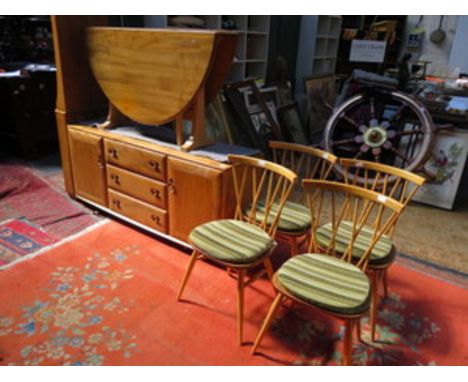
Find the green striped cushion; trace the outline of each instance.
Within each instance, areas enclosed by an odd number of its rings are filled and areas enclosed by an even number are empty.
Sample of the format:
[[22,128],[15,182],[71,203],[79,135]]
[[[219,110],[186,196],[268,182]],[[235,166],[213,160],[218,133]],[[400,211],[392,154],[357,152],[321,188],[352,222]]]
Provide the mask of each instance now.
[[285,262],[277,272],[279,282],[289,293],[301,300],[336,313],[351,314],[356,314],[364,312],[368,309],[370,286],[369,279],[360,269],[353,265],[328,255],[314,254],[302,254],[294,257]]
[[[289,201],[286,201],[281,214],[278,224],[278,230],[286,232],[301,232],[307,230],[311,224],[311,218],[309,209],[301,204]],[[264,203],[258,203],[256,214],[256,221],[263,221],[265,214]],[[279,208],[279,203],[274,203],[269,212],[268,223],[271,223],[276,216]]]
[[189,236],[189,240],[199,249],[207,255],[222,261],[239,264],[246,264],[255,261],[271,248],[273,241],[267,233],[260,228],[252,224],[246,222],[235,220],[218,220],[203,224],[193,229]]
[[[394,255],[393,247],[391,239],[384,234],[375,245],[371,252],[369,264],[381,264],[390,261]],[[352,236],[353,225],[351,221],[343,221],[338,228],[337,235],[335,241],[335,251],[342,254],[347,248]],[[360,258],[369,247],[371,242],[374,231],[371,227],[364,226],[355,240],[353,250],[353,257]],[[316,233],[317,242],[321,247],[326,248],[331,240],[332,234],[332,224],[331,222],[320,227]]]

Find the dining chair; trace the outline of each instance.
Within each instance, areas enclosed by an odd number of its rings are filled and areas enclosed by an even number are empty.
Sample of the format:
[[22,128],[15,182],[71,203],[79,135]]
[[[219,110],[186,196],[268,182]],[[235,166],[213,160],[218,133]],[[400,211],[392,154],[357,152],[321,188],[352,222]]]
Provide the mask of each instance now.
[[[252,349],[252,354],[255,353],[271,323],[279,304],[286,298],[317,308],[344,321],[343,365],[351,365],[353,330],[359,326],[360,319],[369,314],[372,285],[366,272],[370,255],[397,218],[403,206],[399,201],[370,190],[338,182],[306,179],[303,183],[312,220],[311,229],[311,239],[308,253],[292,257],[283,264],[273,276],[273,284],[277,292],[276,296],[262,325]],[[326,247],[318,246],[319,229],[326,221],[331,223],[330,239]],[[350,231],[352,240],[346,248],[336,248],[339,243],[337,239],[342,231],[344,222],[350,222],[345,228]],[[361,237],[367,235],[366,226],[371,220],[376,223],[370,240],[362,242]],[[360,256],[357,264],[352,261],[358,251]]]
[[297,174],[299,182],[296,183],[283,209],[278,223],[277,238],[285,240],[290,246],[290,253],[292,257],[298,253],[298,247],[307,241],[311,223],[309,211],[305,204],[305,195],[302,189],[301,179],[314,179],[323,180],[327,179],[338,159],[335,155],[319,149],[304,145],[278,141],[270,141],[269,146],[273,155],[273,161],[288,168]]
[[[227,268],[237,276],[237,320],[238,342],[242,346],[243,331],[244,288],[262,275],[258,272],[252,275],[246,273],[262,264],[271,280],[273,270],[269,257],[276,245],[274,238],[280,214],[297,177],[293,172],[286,168],[272,162],[256,158],[233,155],[229,155],[228,159],[232,166],[234,192],[236,202],[235,215],[233,219],[214,220],[200,225],[194,228],[189,235],[189,241],[193,248],[192,254],[177,296],[180,300],[196,261],[205,258]],[[257,216],[259,203],[262,203],[262,219]]]
[[[415,174],[399,168],[375,162],[354,159],[340,158],[335,170],[345,183],[359,186],[379,193],[398,200],[403,205],[402,213],[420,187],[425,183],[425,178]],[[389,231],[371,253],[369,260],[368,270],[375,285],[373,289],[375,294],[371,311],[370,323],[372,341],[376,340],[376,324],[379,299],[379,289],[383,286],[384,298],[388,298],[388,286],[387,275],[389,267],[393,264],[397,252],[393,239],[393,237],[399,216]],[[343,234],[340,238],[341,245],[346,245],[350,239],[349,234],[343,229]],[[367,236],[362,236],[363,241],[372,234],[372,227],[366,227]],[[327,245],[327,236],[322,236],[318,244]],[[323,226],[322,231],[330,230],[330,226]],[[358,256],[353,260],[358,261]]]

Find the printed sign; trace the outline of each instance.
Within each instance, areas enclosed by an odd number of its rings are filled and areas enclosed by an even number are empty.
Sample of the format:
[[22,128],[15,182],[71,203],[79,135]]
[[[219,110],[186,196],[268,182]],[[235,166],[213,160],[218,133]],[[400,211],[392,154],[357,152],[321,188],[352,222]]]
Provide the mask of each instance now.
[[353,40],[352,42],[349,60],[351,62],[362,62],[381,63],[384,61],[386,46],[386,41],[358,40]]

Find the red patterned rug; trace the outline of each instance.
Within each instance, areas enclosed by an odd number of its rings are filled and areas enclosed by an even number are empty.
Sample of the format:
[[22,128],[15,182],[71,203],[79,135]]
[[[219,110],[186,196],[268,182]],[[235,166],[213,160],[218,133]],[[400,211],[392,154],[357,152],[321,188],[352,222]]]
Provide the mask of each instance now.
[[[236,281],[228,276],[226,272],[206,262],[197,263],[186,290],[184,302],[176,302],[175,296],[189,258],[185,253],[111,220],[77,238],[0,272],[0,365],[296,365],[333,365],[341,362],[342,323],[315,310],[296,305],[283,307],[260,348],[261,355],[250,356],[250,348],[273,297],[272,287],[267,280],[260,280],[246,289],[245,346],[239,347],[236,343]],[[379,342],[366,345],[355,341],[353,363],[361,365],[468,365],[468,334],[466,316],[468,312],[468,291],[396,264],[389,272],[390,298],[382,303],[379,315]],[[364,324],[364,338],[369,340],[369,327]]]
[[50,236],[39,228],[34,226],[26,220],[13,219],[0,224],[0,266],[10,263],[19,259],[26,255],[28,255],[40,250],[57,242],[57,239]]
[[[41,177],[22,163],[8,162],[3,159],[0,165],[0,225],[11,219],[19,219],[29,222],[32,226],[37,227],[54,241],[59,240],[79,232],[100,220],[81,204],[74,201],[67,196],[63,189],[57,188],[58,182],[56,178],[61,174],[57,174],[53,177],[54,181],[50,182],[47,177]],[[14,256],[23,256],[22,252],[15,252],[16,249],[11,250]]]

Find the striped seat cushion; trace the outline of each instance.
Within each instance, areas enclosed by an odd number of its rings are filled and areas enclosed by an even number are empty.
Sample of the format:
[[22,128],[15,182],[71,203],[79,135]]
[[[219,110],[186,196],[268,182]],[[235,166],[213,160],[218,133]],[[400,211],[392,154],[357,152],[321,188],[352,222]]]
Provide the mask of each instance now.
[[290,294],[303,301],[320,307],[332,312],[344,314],[357,314],[365,312],[369,306],[370,285],[368,277],[356,266],[328,255],[316,254],[302,254],[294,257],[285,262],[277,272],[278,281]]
[[271,237],[264,231],[260,228],[252,224],[237,220],[217,220],[200,225],[191,231],[188,239],[200,250],[209,256],[222,261],[238,264],[248,264],[258,259],[271,248],[273,241]]
[[[369,264],[383,264],[391,261],[394,257],[394,252],[392,242],[388,236],[383,235],[375,245],[371,253],[369,260]],[[371,227],[364,226],[355,240],[353,250],[353,257],[359,259],[369,247],[371,242],[374,231]],[[338,230],[335,241],[335,251],[342,254],[347,248],[352,236],[352,222],[348,221],[343,221],[338,228]],[[332,236],[332,223],[328,223],[318,228],[316,234],[317,241],[320,246],[324,248],[328,247]]]
[[[311,222],[310,210],[302,204],[289,201],[286,202],[282,210],[278,225],[278,230],[285,232],[301,232],[310,228]],[[265,209],[264,204],[260,202],[257,206],[256,215],[256,220],[260,222],[265,218]],[[271,223],[276,216],[279,208],[279,203],[274,203],[269,212],[268,223]]]

